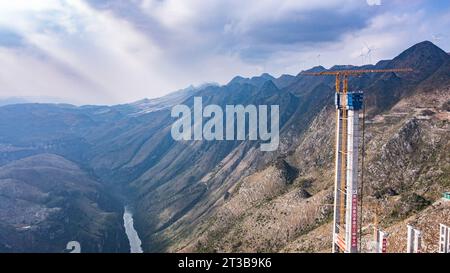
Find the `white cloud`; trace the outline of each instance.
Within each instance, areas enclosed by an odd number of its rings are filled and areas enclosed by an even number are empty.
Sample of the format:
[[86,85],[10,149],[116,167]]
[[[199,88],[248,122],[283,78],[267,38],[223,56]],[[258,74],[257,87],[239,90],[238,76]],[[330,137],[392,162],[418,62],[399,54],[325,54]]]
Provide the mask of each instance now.
[[[77,92],[73,87],[67,86],[67,82],[59,86],[57,85],[64,76],[59,73],[47,73],[50,64],[60,64],[55,69],[63,68],[71,74],[77,75],[78,80],[90,83],[92,90],[85,86],[77,91],[81,94],[88,92],[102,94],[103,97],[94,102],[116,102],[131,99],[136,99],[146,96],[157,96],[171,89],[169,76],[160,73],[164,66],[160,50],[144,35],[136,30],[129,22],[115,17],[109,12],[100,12],[79,1],[70,1],[58,2],[52,1],[53,5],[22,5],[24,1],[19,1],[15,4],[0,10],[7,10],[7,14],[18,20],[1,20],[0,26],[10,28],[19,32],[30,47],[41,54],[45,55],[46,59],[39,59],[27,49],[17,54],[17,50],[9,55],[2,54],[2,58],[16,58],[18,63],[26,61],[29,69],[33,69],[33,78],[24,78],[31,77],[31,73],[17,73],[13,75],[8,74],[9,68],[3,65],[0,71],[1,78],[11,81],[34,82],[29,88],[21,86],[14,95],[36,95],[36,86],[44,86],[40,92],[51,94],[67,89]],[[38,84],[40,78],[43,84]],[[48,82],[55,83],[48,86]],[[159,89],[155,93],[154,88]]]
[[382,1],[381,3],[381,0],[366,0],[368,5],[372,6],[379,5],[377,6],[381,5]]
[[[450,25],[448,18],[449,10],[442,9],[431,16],[423,1],[416,0],[408,7],[398,1],[386,2],[379,6],[373,1],[370,7],[366,1],[354,0],[301,1],[297,0],[260,0],[256,1],[220,0],[213,1],[195,0],[16,0],[0,0],[0,87],[0,96],[56,96],[80,103],[114,103],[136,100],[145,97],[155,97],[189,85],[212,81],[225,83],[236,75],[250,76],[266,72],[278,75],[285,73],[297,74],[300,70],[319,64],[320,53],[320,64],[328,67],[335,64],[362,64],[361,52],[366,53],[365,44],[377,49],[372,52],[372,61],[393,57],[408,46],[426,39],[432,39],[433,34],[446,32]],[[2,34],[4,30],[18,34],[2,45]],[[449,46],[449,37],[445,36],[438,42],[442,47]]]

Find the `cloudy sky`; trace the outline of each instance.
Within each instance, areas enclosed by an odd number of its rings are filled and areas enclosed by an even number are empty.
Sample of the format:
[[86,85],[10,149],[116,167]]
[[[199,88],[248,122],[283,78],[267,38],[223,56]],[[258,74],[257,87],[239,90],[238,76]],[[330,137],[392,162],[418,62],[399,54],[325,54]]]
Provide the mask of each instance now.
[[351,64],[374,63],[380,59],[391,58],[413,44],[425,40],[430,40],[445,50],[450,52],[450,0],[324,0],[320,1],[298,0],[74,0],[0,0],[0,98],[17,96],[55,98],[77,104],[91,103],[100,104],[110,104],[134,101],[146,97],[151,98],[160,96],[192,84],[197,85],[207,82],[226,83],[236,75],[251,76],[267,72],[275,76],[283,74],[296,74],[302,70],[320,64],[327,67],[337,64]]

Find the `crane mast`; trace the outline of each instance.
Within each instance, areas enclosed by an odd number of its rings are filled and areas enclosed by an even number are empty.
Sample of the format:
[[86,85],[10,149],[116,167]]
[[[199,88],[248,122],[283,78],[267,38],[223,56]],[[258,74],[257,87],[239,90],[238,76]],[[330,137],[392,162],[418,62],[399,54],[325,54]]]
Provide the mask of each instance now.
[[336,91],[335,95],[336,117],[335,167],[334,210],[332,237],[332,252],[354,253],[358,252],[358,200],[359,196],[358,191],[358,163],[359,133],[359,113],[363,106],[363,91],[348,91],[348,85],[349,77],[366,73],[409,72],[413,70],[409,68],[401,68],[399,69],[378,69],[356,70],[341,70],[317,72],[304,72],[300,74],[305,75],[319,76],[328,75],[334,75]]

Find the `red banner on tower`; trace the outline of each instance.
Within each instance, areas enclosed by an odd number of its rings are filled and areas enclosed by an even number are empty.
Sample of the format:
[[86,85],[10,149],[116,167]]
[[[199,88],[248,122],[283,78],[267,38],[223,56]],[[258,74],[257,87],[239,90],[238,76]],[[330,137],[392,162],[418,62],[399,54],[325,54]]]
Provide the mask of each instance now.
[[357,235],[357,205],[358,203],[356,194],[353,194],[352,197],[352,212],[351,233],[351,246],[353,247],[357,247],[358,242]]

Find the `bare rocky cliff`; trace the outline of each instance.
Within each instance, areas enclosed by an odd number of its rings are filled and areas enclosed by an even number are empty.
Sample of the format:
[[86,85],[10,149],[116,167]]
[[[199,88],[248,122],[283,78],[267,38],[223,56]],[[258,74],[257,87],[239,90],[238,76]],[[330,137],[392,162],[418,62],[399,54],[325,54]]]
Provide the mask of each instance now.
[[[125,202],[135,207],[135,223],[145,251],[234,251],[257,252],[282,251],[328,251],[330,247],[330,225],[333,199],[335,118],[333,77],[315,77],[303,75],[274,77],[264,74],[253,78],[237,77],[224,86],[210,85],[182,90],[164,98],[114,106],[81,106],[42,104],[9,105],[0,107],[0,168],[31,156],[53,154],[78,166],[83,171],[85,180],[98,182],[100,190],[112,196],[111,202]],[[352,78],[349,83],[351,89],[365,91],[366,112],[363,235],[368,236],[375,206],[380,206],[379,217],[381,227],[388,229],[427,210],[433,215],[433,204],[439,199],[441,192],[449,190],[450,88],[450,56],[430,42],[422,42],[406,50],[397,57],[364,68],[412,67],[413,73],[389,73],[364,75]],[[230,105],[280,105],[280,142],[278,150],[273,152],[261,152],[259,141],[175,141],[170,134],[171,126],[175,119],[170,116],[170,107],[180,103],[192,107],[195,96],[202,96],[204,104]],[[359,69],[353,66],[336,66],[331,69]],[[0,244],[4,235],[9,232],[0,230]],[[310,71],[324,71],[324,67],[315,67]],[[2,183],[8,187],[12,182],[6,178]],[[13,193],[5,190],[5,196],[10,199]],[[28,187],[25,192],[34,193],[36,189]],[[47,192],[36,191],[37,197]]]
[[[294,251],[306,252],[329,251],[331,243],[331,212],[333,180],[332,143],[334,137],[333,126],[334,110],[325,108],[305,134],[297,148],[287,159],[290,163],[289,167],[298,171],[298,175],[291,184],[286,184],[280,170],[272,165],[261,171],[242,179],[228,197],[219,206],[216,213],[205,224],[197,240],[185,240],[178,244],[181,251],[218,251],[222,252],[239,251],[247,252]],[[375,211],[372,204],[379,206],[378,216],[381,227],[393,233],[389,251],[405,251],[399,242],[407,238],[396,238],[406,232],[406,223],[414,223],[413,219],[422,215],[419,227],[425,227],[427,223],[433,227],[427,231],[427,237],[435,239],[439,222],[448,223],[450,219],[446,205],[432,205],[450,186],[450,113],[443,108],[450,97],[450,89],[436,90],[434,94],[426,94],[427,98],[434,100],[434,107],[423,107],[427,102],[420,98],[425,94],[419,94],[401,101],[391,110],[366,120],[366,156],[363,224],[365,240],[371,240],[371,226]],[[438,240],[426,239],[431,246],[425,250],[435,251]]]
[[[180,237],[174,236],[178,229],[168,229],[164,235],[171,239],[169,251],[217,251],[221,252],[240,251],[244,252],[299,251],[305,252],[328,251],[331,245],[330,228],[333,181],[334,109],[326,106],[295,139],[296,143],[280,155],[284,166],[296,170],[296,178],[290,183],[284,183],[288,179],[282,175],[285,171],[273,162],[237,181],[222,200],[218,201],[201,222]],[[418,74],[409,77],[408,81],[398,86],[411,89],[398,98],[395,90],[389,89],[384,91],[393,103],[388,109],[377,107],[377,96],[368,95],[368,114],[366,118],[364,198],[363,227],[364,235],[369,234],[376,206],[380,208],[377,213],[380,220],[380,227],[386,228],[403,223],[409,217],[427,209],[429,214],[435,213],[432,205],[450,186],[450,142],[450,116],[447,108],[450,98],[450,86],[446,76],[442,72],[449,61],[431,62],[430,73],[426,76]],[[375,91],[382,86],[387,88],[389,79],[382,76],[367,89]],[[419,69],[424,69],[421,59],[424,54],[421,46],[410,51],[413,59],[418,54]],[[243,170],[250,165],[244,160],[236,167]],[[393,241],[390,251],[403,250]],[[404,54],[393,62],[406,62]],[[425,85],[431,79],[441,79],[432,81],[433,85]],[[450,219],[444,217],[441,221],[448,222]],[[430,219],[430,225],[438,225]]]

